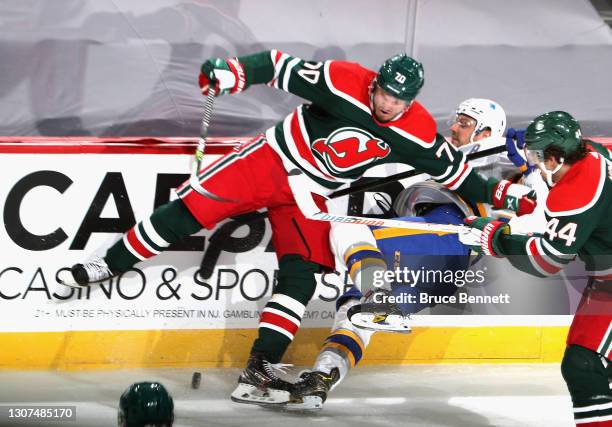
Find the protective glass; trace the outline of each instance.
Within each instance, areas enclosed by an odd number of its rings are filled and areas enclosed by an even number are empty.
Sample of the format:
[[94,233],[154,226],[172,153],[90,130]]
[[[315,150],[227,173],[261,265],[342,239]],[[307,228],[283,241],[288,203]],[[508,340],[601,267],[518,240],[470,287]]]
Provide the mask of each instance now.
[[460,129],[468,129],[472,128],[476,126],[476,120],[473,119],[463,114],[454,114],[447,120],[447,124],[449,128],[456,123]]

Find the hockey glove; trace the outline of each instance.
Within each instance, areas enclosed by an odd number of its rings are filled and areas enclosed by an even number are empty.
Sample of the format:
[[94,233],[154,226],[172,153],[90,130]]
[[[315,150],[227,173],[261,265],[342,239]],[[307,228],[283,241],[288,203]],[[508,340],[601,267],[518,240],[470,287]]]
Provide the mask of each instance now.
[[503,255],[499,249],[499,240],[502,234],[510,234],[510,226],[505,222],[486,217],[469,216],[464,220],[465,224],[471,227],[471,233],[477,235],[480,243],[480,246],[471,247],[478,252],[487,255],[492,255],[498,257],[502,257]]
[[537,205],[535,191],[524,185],[518,184],[513,184],[507,180],[501,180],[495,186],[493,190],[493,205],[495,209],[508,209],[514,211],[519,216],[532,213]]
[[199,85],[203,95],[208,95],[208,91],[211,85],[211,81],[215,83],[215,93],[217,97],[228,93],[236,93],[244,90],[246,83],[244,70],[239,61],[235,58],[214,58],[204,62],[201,67],[201,72],[199,75]]
[[528,164],[518,150],[522,150],[525,145],[524,135],[526,130],[516,130],[512,128],[509,128],[506,135],[506,147],[508,159],[519,168],[523,175],[528,175],[533,171],[534,167]]

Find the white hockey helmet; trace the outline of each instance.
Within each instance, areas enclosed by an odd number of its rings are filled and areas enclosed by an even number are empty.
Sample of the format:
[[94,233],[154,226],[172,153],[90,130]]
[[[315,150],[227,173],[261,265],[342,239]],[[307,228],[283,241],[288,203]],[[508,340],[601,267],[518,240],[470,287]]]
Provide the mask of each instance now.
[[470,138],[470,142],[474,142],[473,138],[488,127],[491,131],[491,136],[495,136],[502,137],[506,127],[506,114],[502,107],[496,102],[492,100],[479,98],[471,98],[462,102],[458,107],[456,111],[456,115],[462,114],[470,117],[476,120],[476,125],[475,130]]

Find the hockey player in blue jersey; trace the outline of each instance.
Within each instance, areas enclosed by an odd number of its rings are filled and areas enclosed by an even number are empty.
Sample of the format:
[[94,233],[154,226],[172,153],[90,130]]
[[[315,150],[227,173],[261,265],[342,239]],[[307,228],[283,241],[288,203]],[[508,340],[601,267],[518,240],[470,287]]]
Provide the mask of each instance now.
[[[342,257],[355,285],[338,298],[336,305],[337,310],[331,335],[325,340],[312,371],[303,373],[293,388],[292,401],[287,407],[294,409],[321,408],[330,390],[336,386],[361,359],[372,335],[378,330],[383,331],[410,332],[410,326],[406,321],[393,325],[385,324],[384,319],[367,319],[362,322],[367,296],[378,285],[387,285],[388,295],[395,298],[397,314],[404,317],[431,306],[429,296],[436,297],[449,296],[455,293],[470,263],[470,249],[459,241],[456,234],[433,233],[406,229],[370,228],[351,225],[333,224],[331,240],[335,253]],[[490,207],[469,205],[458,196],[432,181],[423,181],[411,185],[395,200],[394,207],[404,220],[446,224],[462,224],[464,218],[484,209],[491,215]],[[469,99],[459,105],[451,129],[451,143],[459,148],[500,143],[506,125],[505,112],[496,102],[485,99]],[[475,167],[498,178],[506,178],[521,171],[523,159],[514,157],[511,162],[505,153],[480,160]],[[382,278],[387,270],[403,273],[394,275],[390,283]],[[507,140],[508,152],[514,152],[514,142]]]
[[[366,281],[373,281],[374,285],[391,285],[387,295],[396,298],[396,314],[405,318],[433,305],[423,300],[423,296],[451,296],[458,290],[455,280],[448,280],[444,277],[461,277],[469,269],[470,248],[459,242],[456,234],[436,234],[408,229],[372,228],[369,232],[374,240],[374,244],[358,241],[344,252],[344,259],[351,278],[366,289]],[[331,335],[326,339],[317,357],[313,370],[302,374],[300,380],[293,385],[292,399],[287,406],[291,409],[319,409],[325,401],[328,391],[337,385],[361,359],[372,336],[376,331],[371,322],[366,322],[358,327],[349,320],[349,312],[362,304],[363,296],[357,287],[352,287],[336,300],[336,313]],[[408,208],[404,213],[421,215],[400,217],[406,220],[460,225],[474,211],[457,197],[432,182],[422,182],[409,188],[415,198],[431,200],[434,195],[436,203],[416,204]],[[380,326],[380,331],[410,332],[410,325],[405,321],[391,328],[383,322]],[[377,273],[389,271],[400,272],[390,283]]]

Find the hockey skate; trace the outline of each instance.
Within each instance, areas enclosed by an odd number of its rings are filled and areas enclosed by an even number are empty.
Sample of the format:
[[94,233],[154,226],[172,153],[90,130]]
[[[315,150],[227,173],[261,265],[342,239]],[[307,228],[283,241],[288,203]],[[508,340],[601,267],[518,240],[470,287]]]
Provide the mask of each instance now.
[[388,299],[393,296],[390,291],[385,289],[378,288],[368,292],[362,299],[361,304],[353,305],[347,312],[347,316],[350,322],[356,327],[367,330],[401,333],[410,333],[409,316],[404,316],[401,311],[395,303]]
[[255,404],[263,406],[276,407],[282,407],[289,401],[292,384],[277,377],[273,369],[283,370],[283,368],[292,365],[278,364],[272,364],[264,359],[263,353],[254,353],[249,356],[246,369],[240,375],[236,389],[231,394],[231,400],[238,403]]
[[85,263],[74,264],[70,270],[63,270],[58,273],[58,281],[63,285],[76,288],[80,288],[106,280],[116,275],[110,270],[110,269],[103,258],[96,257]]
[[329,391],[340,378],[340,374],[338,368],[333,368],[329,374],[318,371],[311,371],[305,372],[300,375],[300,380],[293,385],[291,392],[291,397],[289,402],[285,408],[289,410],[304,410],[321,409]]

